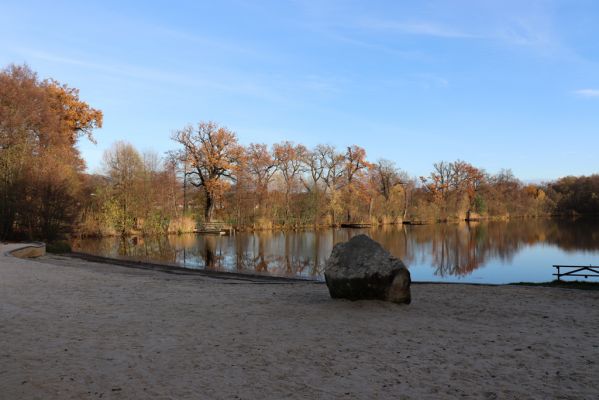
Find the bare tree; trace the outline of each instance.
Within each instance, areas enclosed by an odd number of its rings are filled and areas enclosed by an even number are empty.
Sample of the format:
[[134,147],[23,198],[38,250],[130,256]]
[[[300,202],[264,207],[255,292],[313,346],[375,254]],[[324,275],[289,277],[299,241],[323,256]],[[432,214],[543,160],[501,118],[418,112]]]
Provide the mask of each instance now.
[[370,165],[366,159],[366,151],[362,148],[356,145],[347,147],[345,158],[345,170],[347,199],[346,197],[347,222],[351,222],[351,210],[354,200],[353,196],[354,192],[354,183],[355,177],[363,171],[367,169]]
[[325,194],[327,190],[336,190],[340,188],[340,181],[344,173],[343,166],[345,159],[344,155],[336,151],[335,147],[328,145],[320,145],[315,148],[319,155],[323,169],[322,178],[325,183]]
[[262,196],[267,192],[270,183],[276,171],[277,164],[269,151],[266,144],[260,144],[252,143],[246,148],[247,166],[248,171],[253,178],[255,185],[255,189],[259,196],[258,201],[264,200]]
[[318,145],[315,150],[319,153],[319,157],[323,168],[322,179],[325,184],[323,192],[326,197],[328,193],[329,203],[329,209],[332,224],[336,226],[336,212],[338,207],[337,200],[337,191],[341,188],[342,184],[341,182],[344,174],[344,166],[345,156],[337,151],[332,145]]
[[378,187],[379,193],[384,197],[386,201],[389,201],[393,189],[397,186],[405,184],[407,180],[407,177],[405,173],[397,169],[394,162],[386,159],[379,159],[377,163],[373,166],[375,173],[375,181]]
[[120,141],[113,144],[111,148],[104,152],[103,158],[104,168],[106,173],[110,179],[112,190],[112,197],[116,202],[119,208],[114,212],[113,221],[117,230],[123,235],[128,234],[135,224],[136,209],[140,203],[140,191],[143,178],[143,161],[141,155],[131,144]]
[[372,165],[372,179],[378,193],[383,197],[385,205],[384,206],[386,212],[390,212],[392,218],[395,219],[397,215],[395,209],[397,205],[392,204],[391,198],[393,193],[397,192],[396,188],[400,187],[403,194],[402,210],[400,215],[405,219],[407,212],[409,197],[409,192],[412,187],[412,183],[407,173],[397,168],[394,162],[386,159],[379,159],[377,163]]
[[307,150],[303,145],[299,144],[296,145],[288,141],[284,141],[273,146],[273,153],[277,168],[283,178],[285,185],[285,221],[287,222],[289,216],[290,206],[290,198],[293,187],[297,182],[301,173],[305,171],[304,161]]

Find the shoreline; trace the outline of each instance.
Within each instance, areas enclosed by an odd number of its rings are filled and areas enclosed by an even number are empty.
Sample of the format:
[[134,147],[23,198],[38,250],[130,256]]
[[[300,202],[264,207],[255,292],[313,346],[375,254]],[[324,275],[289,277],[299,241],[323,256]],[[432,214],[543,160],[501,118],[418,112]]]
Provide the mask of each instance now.
[[[145,269],[167,273],[190,274],[194,274],[226,279],[242,279],[263,281],[300,282],[305,282],[319,284],[325,284],[325,280],[297,277],[292,277],[254,273],[246,273],[212,270],[188,268],[180,266],[176,264],[167,264],[143,261],[130,260],[99,256],[93,254],[81,252],[73,252],[64,254],[57,254],[61,256],[75,258],[87,261],[127,267]],[[599,290],[599,281],[577,281],[564,280],[560,281],[532,282],[489,283],[438,281],[416,281],[412,280],[411,285],[454,285],[487,286],[491,287],[504,286],[547,287],[564,289],[585,290]]]
[[[91,253],[79,252],[71,252],[69,253],[55,254],[58,256],[68,257],[90,262],[100,263],[167,273],[210,276],[225,279],[244,279],[249,280],[303,282],[321,284],[325,284],[324,279],[314,279],[309,277],[272,275],[248,272],[248,273],[223,270],[213,270],[207,269],[189,268],[173,263],[163,263],[129,259],[123,259],[96,255]],[[565,280],[560,281],[528,282],[493,283],[475,282],[429,281],[418,281],[412,280],[411,285],[455,285],[488,286],[494,287],[501,286],[516,286],[547,287],[567,289],[599,290],[599,281]]]
[[[103,256],[82,252],[71,252],[67,253],[51,253],[51,255],[79,259],[84,261],[160,272],[187,275],[198,275],[223,279],[237,279],[250,281],[279,282],[304,282],[320,284],[325,284],[324,280],[299,277],[294,277],[253,273],[234,272],[223,270],[215,270],[191,268],[184,267],[174,263],[162,263],[129,259],[123,259]],[[458,282],[436,281],[412,281],[411,284],[418,285],[457,285],[488,286],[492,287],[505,286],[545,287],[565,289],[586,290],[599,290],[599,281],[579,280],[559,280],[540,282],[529,282],[525,281],[519,282],[497,283]],[[0,254],[7,257],[28,258],[36,258],[45,256],[45,243],[39,242],[4,243],[0,242],[0,247],[8,245],[9,250],[0,250]],[[20,251],[31,248],[36,249],[32,254],[27,253],[23,256],[14,254]],[[44,249],[42,254],[38,253],[37,249]]]
[[[283,226],[276,226],[268,228],[252,228],[248,226],[238,227],[233,227],[233,232],[249,233],[272,232],[315,231],[333,229],[379,229],[387,227],[447,225],[462,224],[475,224],[493,222],[508,222],[512,220],[535,219],[565,219],[569,220],[586,219],[599,219],[599,215],[590,214],[586,215],[553,214],[551,215],[541,215],[505,216],[483,217],[475,219],[455,219],[431,221],[422,220],[406,221],[391,223],[380,223],[376,224],[368,223],[353,223],[348,225],[365,225],[361,227],[353,227],[345,226],[341,223],[333,225],[315,225],[311,224],[305,225],[287,227]],[[211,235],[218,236],[218,232],[202,232],[195,230],[190,231],[153,233],[144,233],[140,231],[131,232],[124,235],[120,234],[103,235],[72,233],[72,239],[101,239],[122,237],[122,238],[145,237],[168,236],[195,235]]]
[[183,275],[196,275],[228,279],[258,280],[265,281],[298,282],[323,283],[323,281],[307,278],[282,276],[253,273],[246,273],[204,269],[187,268],[174,263],[162,263],[115,258],[95,255],[90,253],[80,252],[70,252],[72,253],[58,254],[60,256],[69,257],[91,262],[148,270],[166,273],[171,273]]
[[203,398],[227,399],[336,398],[358,399],[482,398],[593,398],[599,390],[594,372],[599,362],[596,323],[599,318],[599,292],[513,285],[481,286],[458,284],[415,284],[412,289],[412,302],[409,306],[375,301],[330,300],[326,287],[308,282],[262,282],[188,274],[170,274],[49,254],[36,260],[4,257],[0,260],[0,342],[10,344],[0,351],[0,385],[6,398],[88,399]]

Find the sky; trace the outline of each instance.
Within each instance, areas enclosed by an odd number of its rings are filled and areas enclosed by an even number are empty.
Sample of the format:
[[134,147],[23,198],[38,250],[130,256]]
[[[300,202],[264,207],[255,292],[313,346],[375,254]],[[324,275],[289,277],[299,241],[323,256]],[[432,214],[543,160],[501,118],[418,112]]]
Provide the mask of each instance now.
[[200,121],[214,121],[236,132],[241,143],[272,143],[288,140],[312,146],[323,142],[342,149],[354,143],[366,148],[369,160],[389,159],[413,176],[429,175],[434,162],[460,159],[493,173],[508,167],[524,181],[549,180],[563,176],[599,173],[599,0],[529,1],[348,1],[143,1],[4,1],[0,2],[0,66],[26,63],[43,78],[51,77],[80,89],[80,98],[104,112],[104,127],[96,132],[97,145],[83,140],[78,144],[91,172],[101,172],[103,152],[118,140],[128,141],[142,151],[164,152],[178,147],[170,138],[173,132]]

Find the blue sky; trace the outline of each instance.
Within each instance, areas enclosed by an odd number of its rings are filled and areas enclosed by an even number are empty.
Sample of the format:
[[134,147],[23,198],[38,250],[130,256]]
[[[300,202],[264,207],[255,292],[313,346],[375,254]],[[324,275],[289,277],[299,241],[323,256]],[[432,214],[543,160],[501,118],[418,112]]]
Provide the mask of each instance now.
[[97,145],[84,142],[79,145],[91,171],[99,170],[103,151],[117,140],[127,140],[142,150],[163,152],[177,146],[169,139],[172,131],[201,120],[213,120],[234,130],[242,143],[291,140],[311,146],[325,142],[342,148],[352,143],[365,147],[371,160],[386,157],[414,176],[429,174],[434,161],[462,159],[493,173],[507,167],[525,181],[599,172],[599,1],[296,1],[82,2],[4,1],[0,3],[0,65],[26,62],[43,77],[52,77],[80,89],[81,98],[104,112],[104,128],[96,132]]

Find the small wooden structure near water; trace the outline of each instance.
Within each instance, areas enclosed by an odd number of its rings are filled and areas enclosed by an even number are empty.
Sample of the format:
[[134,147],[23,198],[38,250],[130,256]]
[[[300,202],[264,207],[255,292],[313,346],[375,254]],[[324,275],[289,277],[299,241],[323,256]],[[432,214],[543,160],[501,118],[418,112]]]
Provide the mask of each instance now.
[[234,228],[231,226],[223,222],[209,222],[202,224],[199,228],[195,228],[194,233],[204,234],[227,235],[234,233]]
[[[593,265],[585,266],[576,266],[556,265],[552,266],[557,269],[557,273],[552,274],[557,277],[557,280],[560,281],[561,277],[568,276],[584,277],[585,279],[591,277],[595,277],[599,278],[599,266],[591,266]],[[566,272],[561,272],[563,270]]]
[[369,228],[373,225],[369,223],[342,223],[339,225],[343,228]]
[[430,224],[426,221],[418,220],[404,220],[402,223],[402,224],[407,225],[425,225]]

